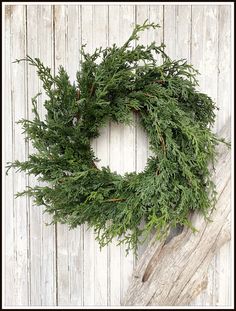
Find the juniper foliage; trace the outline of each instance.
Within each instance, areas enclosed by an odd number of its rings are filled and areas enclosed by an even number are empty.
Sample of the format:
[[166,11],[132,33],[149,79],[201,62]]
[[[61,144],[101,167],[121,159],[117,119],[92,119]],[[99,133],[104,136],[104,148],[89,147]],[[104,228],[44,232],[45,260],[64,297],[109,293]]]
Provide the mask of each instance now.
[[[32,100],[34,120],[23,119],[19,121],[22,125],[24,132],[37,151],[24,162],[16,161],[8,166],[37,176],[38,181],[47,182],[42,186],[29,187],[17,196],[28,195],[33,197],[36,205],[44,206],[46,212],[52,214],[54,223],[58,222],[68,224],[71,229],[85,223],[94,228],[101,247],[107,244],[115,237],[119,237],[119,243],[126,243],[128,252],[131,249],[137,250],[138,244],[143,242],[151,230],[155,230],[158,238],[164,237],[170,228],[179,225],[191,226],[189,219],[190,212],[197,211],[207,216],[209,209],[214,205],[216,194],[209,167],[216,157],[215,147],[222,140],[210,131],[215,119],[215,104],[209,96],[197,91],[197,71],[183,59],[174,61],[166,54],[164,45],[157,46],[154,42],[147,46],[139,45],[131,46],[132,41],[138,42],[139,32],[160,26],[146,21],[143,25],[136,25],[129,39],[119,48],[115,43],[110,47],[96,49],[93,54],[86,53],[83,45],[81,52],[83,59],[74,84],[70,83],[68,74],[61,65],[57,75],[53,76],[50,69],[43,64],[39,59],[28,56],[24,59],[37,68],[37,73],[42,82],[47,98],[44,103],[47,112],[45,120],[41,120],[37,108],[37,94]],[[97,159],[90,145],[91,139],[98,137],[100,128],[112,120],[119,123],[131,124],[133,112],[138,113],[143,127],[147,133],[153,155],[149,158],[143,173],[127,173],[122,176],[106,167],[98,169],[96,165]],[[157,64],[157,58],[162,59],[162,65]],[[145,220],[145,226],[140,226],[141,220]]]

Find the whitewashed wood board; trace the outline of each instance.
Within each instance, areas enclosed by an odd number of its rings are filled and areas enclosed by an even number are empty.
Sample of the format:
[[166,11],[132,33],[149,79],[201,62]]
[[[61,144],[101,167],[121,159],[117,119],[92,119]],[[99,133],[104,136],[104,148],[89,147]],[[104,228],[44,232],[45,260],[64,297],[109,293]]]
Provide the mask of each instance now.
[[[80,57],[79,50],[82,44],[87,43],[87,51],[92,52],[97,46],[106,46],[115,42],[120,45],[127,39],[135,23],[141,23],[147,20],[159,23],[162,28],[142,33],[140,40],[144,45],[154,40],[159,43],[164,42],[167,46],[167,51],[172,58],[185,58],[200,70],[200,90],[208,93],[216,102],[220,110],[216,111],[217,117],[213,130],[218,132],[231,114],[231,84],[229,83],[231,75],[231,5],[163,5],[159,4],[145,5],[126,4],[94,5],[89,4],[77,5],[13,5],[9,3],[5,7],[5,43],[4,134],[4,163],[17,159],[24,160],[33,149],[25,140],[20,127],[14,122],[24,117],[31,117],[31,99],[42,87],[33,68],[24,63],[12,64],[15,59],[23,58],[27,54],[33,57],[39,57],[56,72],[59,65],[64,65],[73,82],[79,66]],[[45,226],[51,220],[43,211],[41,207],[32,206],[32,201],[25,197],[14,200],[14,194],[29,185],[33,185],[36,181],[33,177],[28,177],[23,173],[10,172],[4,179],[5,233],[5,290],[4,297],[6,306],[48,306],[119,305],[128,285],[136,261],[132,253],[125,257],[125,249],[112,244],[100,251],[92,230],[85,225],[70,232],[65,225]],[[135,118],[135,127],[129,127],[112,123],[101,129],[101,136],[91,143],[100,160],[99,166],[109,165],[112,170],[122,173],[133,171],[142,171],[150,154],[146,135]],[[231,304],[231,243],[227,243],[214,258],[208,273],[208,286],[191,305],[210,305],[225,306]],[[40,115],[44,117],[43,96],[40,100]],[[141,246],[138,254],[143,254],[145,246]]]

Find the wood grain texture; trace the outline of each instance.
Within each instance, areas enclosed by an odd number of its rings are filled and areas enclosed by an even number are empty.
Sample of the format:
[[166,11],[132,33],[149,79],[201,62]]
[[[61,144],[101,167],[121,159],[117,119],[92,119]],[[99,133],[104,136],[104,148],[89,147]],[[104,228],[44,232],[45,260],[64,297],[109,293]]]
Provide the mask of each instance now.
[[[95,287],[94,296],[94,305],[98,305],[103,306],[107,305],[108,279],[108,247],[104,247],[101,251],[97,241],[95,241],[94,246],[94,289]],[[103,5],[101,6],[95,6],[93,12],[93,31],[94,35],[93,46],[94,48],[108,45],[108,6]],[[95,154],[100,160],[97,167],[108,166],[109,164],[109,125],[107,125],[101,129],[100,133],[100,137],[97,138],[95,144],[96,142]],[[101,24],[101,20],[103,21]]]
[[[14,123],[18,120],[27,116],[27,83],[26,64],[22,63],[18,65],[11,62],[17,58],[23,58],[26,53],[26,7],[22,5],[11,6],[11,44],[8,51],[10,51],[11,58],[10,62],[11,70],[11,79],[10,83],[11,87],[11,94],[12,116],[11,120],[8,121],[12,123],[12,132],[7,134],[12,136],[13,160],[18,159],[22,161],[26,160],[28,147],[25,141],[20,124]],[[13,208],[13,214],[11,219],[12,223],[13,237],[12,235],[13,240],[8,242],[13,243],[13,259],[12,272],[14,276],[14,283],[11,284],[8,301],[9,301],[10,305],[25,305],[29,304],[29,292],[30,288],[29,275],[29,262],[28,258],[29,244],[29,232],[28,209],[28,201],[26,197],[17,198],[12,200]],[[24,190],[28,183],[28,180],[25,173],[21,172],[22,173],[13,173],[12,186],[14,196],[18,192]]]
[[[115,241],[108,246],[108,305],[114,306],[120,304],[120,290],[121,252],[120,247],[115,246],[117,241]],[[120,171],[120,147],[121,149],[120,131],[121,129],[119,125],[113,122],[110,122],[109,127],[109,166],[112,171]],[[110,5],[108,8],[108,25],[109,29],[108,34],[108,44],[110,45],[114,42],[119,43],[119,37],[120,13],[119,6],[115,5]]]
[[[42,207],[35,206],[32,199],[29,199],[30,238],[30,298],[30,305],[55,305],[56,301],[56,279],[55,275],[56,269],[55,246],[55,226],[45,226],[51,221],[51,217],[43,213]],[[51,34],[53,30],[53,8],[50,6],[33,6],[27,6],[27,54],[33,57],[38,57],[50,67],[53,68],[53,38]],[[28,116],[32,121],[33,117],[31,98],[36,94],[42,91],[42,83],[37,77],[35,68],[31,66],[27,66],[28,82]],[[47,96],[43,94],[38,97],[38,108],[40,116],[44,119],[46,113],[43,103]],[[30,175],[29,180],[29,185],[32,186],[38,184],[37,179]],[[30,142],[29,144],[29,153],[35,152]],[[44,44],[40,44],[43,40]]]
[[[170,241],[157,241],[155,236],[150,242],[146,250],[140,259],[134,272],[133,277],[122,305],[139,306],[155,305],[162,306],[171,306],[188,305],[203,289],[207,287],[207,280],[206,275],[207,269],[215,253],[225,242],[230,240],[231,235],[230,228],[230,205],[231,151],[226,145],[220,144],[217,149],[218,153],[218,157],[212,177],[216,185],[216,190],[218,193],[216,206],[210,213],[210,217],[211,221],[206,221],[203,216],[196,213],[192,215],[191,219],[194,227],[199,231],[194,234],[191,229],[184,228],[182,232],[178,235],[173,237]],[[231,124],[229,119],[220,136],[230,139]]]
[[[230,6],[192,6],[192,30],[191,61],[196,68],[202,73],[199,77],[200,87],[201,91],[209,93],[216,102],[219,109],[216,113],[216,121],[212,131],[219,132],[226,121],[230,116],[231,98],[230,84],[225,81],[229,81],[230,71],[229,67],[231,62],[230,57],[229,39],[230,33]],[[218,300],[220,295],[229,297],[229,285],[227,289],[222,288],[219,292],[219,283],[224,284],[223,276],[219,277],[218,271],[220,270],[219,264],[226,261],[230,253],[230,243],[227,243],[214,257],[208,269],[208,287],[190,304],[195,305],[222,305],[222,301]],[[224,64],[225,72],[224,71],[225,78],[221,79],[221,73],[219,69],[223,61]],[[227,269],[225,269],[225,277],[228,275]],[[223,93],[218,90],[224,88]],[[225,91],[229,95],[223,95]],[[221,34],[224,33],[224,40]],[[221,58],[224,54],[224,60]],[[230,278],[227,279],[229,284]]]
[[[219,132],[226,121],[231,115],[231,105],[232,99],[231,84],[227,82],[231,81],[231,53],[230,49],[231,41],[230,33],[231,25],[231,11],[229,6],[224,5],[218,8],[218,77],[217,98],[217,102],[220,109],[216,121],[216,131]],[[228,268],[226,267],[232,264],[231,251],[231,243],[229,242],[221,248],[216,256],[215,261],[215,305],[227,305],[232,298],[231,295],[232,274]]]
[[[77,228],[74,230],[70,231],[66,225],[57,224],[57,302],[59,306],[66,305],[81,305],[83,302],[83,280],[83,228]],[[74,63],[79,63],[79,50],[81,46],[80,35],[81,37],[80,10],[80,6],[61,6],[59,5],[54,7],[55,55],[55,70],[57,71],[59,66],[62,65],[68,72],[71,78],[71,82],[75,81],[76,75],[76,70]]]
[[[220,110],[216,112],[216,122],[213,130],[218,133],[231,115],[232,90],[230,82],[231,68],[231,15],[232,10],[230,5],[165,5],[156,4],[149,5],[115,4],[107,5],[76,4],[66,5],[5,5],[5,51],[4,150],[3,163],[17,159],[24,160],[32,150],[32,146],[25,142],[20,125],[14,122],[23,117],[32,117],[31,99],[42,87],[33,68],[24,63],[12,64],[15,59],[23,58],[27,53],[31,56],[40,58],[51,68],[56,71],[59,65],[64,65],[73,82],[80,62],[79,49],[85,42],[87,51],[91,52],[98,46],[106,46],[115,43],[121,45],[127,38],[135,22],[142,23],[146,19],[159,23],[162,28],[141,34],[140,42],[147,44],[153,41],[166,43],[166,51],[174,58],[186,58],[202,73],[199,77],[200,90],[209,94],[216,102]],[[33,185],[37,181],[32,177],[28,177],[23,173],[16,173],[11,170],[8,176],[4,176],[5,238],[5,306],[77,306],[88,305],[93,306],[120,305],[126,293],[136,261],[132,253],[126,258],[124,246],[116,246],[116,241],[101,251],[94,237],[94,232],[85,225],[71,231],[65,225],[45,226],[50,220],[49,215],[43,214],[42,207],[33,206],[33,201],[27,198],[13,198],[16,192],[24,189],[26,185]],[[147,136],[139,124],[138,118],[134,116],[135,126],[131,127],[111,123],[101,129],[101,136],[91,143],[97,156],[101,159],[98,166],[109,165],[112,170],[122,174],[132,171],[142,171],[150,154]],[[188,303],[192,305],[225,306],[231,304],[231,252],[230,243],[226,243],[210,262],[208,271],[202,278],[195,293],[196,299]],[[43,106],[44,96],[39,96],[38,101],[40,114],[43,118],[46,110]],[[143,253],[147,245],[142,245],[139,250],[139,258]],[[197,281],[197,273],[192,280],[193,286]],[[158,301],[153,298],[153,304]]]
[[[14,203],[14,186],[13,188],[14,172],[9,170],[8,176],[4,176],[4,184],[5,188],[3,193],[3,197],[5,205],[5,243],[4,247],[5,255],[5,273],[4,277],[5,283],[5,290],[4,297],[6,305],[13,305],[17,303],[14,297],[15,287],[12,288],[12,285],[15,284],[15,276],[14,265],[15,261],[14,246]],[[5,6],[5,49],[4,53],[5,59],[5,77],[6,81],[4,90],[5,100],[5,105],[3,123],[5,131],[4,142],[5,150],[4,148],[3,159],[4,163],[11,162],[13,161],[13,107],[11,97],[12,92],[11,77],[12,76],[11,69],[12,65],[11,50],[11,43],[12,39],[11,34],[11,26],[12,6]]]

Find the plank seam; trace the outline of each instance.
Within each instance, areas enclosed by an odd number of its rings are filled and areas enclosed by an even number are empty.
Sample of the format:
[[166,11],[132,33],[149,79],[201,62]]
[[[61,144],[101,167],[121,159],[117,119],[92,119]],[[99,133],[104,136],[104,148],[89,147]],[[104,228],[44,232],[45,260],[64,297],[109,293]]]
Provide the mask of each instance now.
[[[31,250],[31,241],[30,220],[30,198],[27,194],[26,201],[26,208],[27,230],[28,239],[27,244],[27,287],[28,305],[31,305],[31,299],[32,301],[31,292],[31,262],[30,258]],[[26,105],[25,109],[26,119],[29,119],[28,108],[29,110],[28,100],[29,102],[29,93],[28,84],[29,78],[28,67],[28,63],[25,63],[25,72],[26,76],[25,87],[26,101]],[[28,53],[28,32],[27,9],[27,5],[24,6],[25,12],[25,49],[27,55]],[[26,152],[25,155],[26,159],[28,159],[29,153],[29,144],[30,143],[25,140],[25,148]],[[26,175],[26,186],[29,186],[29,175]],[[24,136],[26,137],[26,133]]]
[[[58,241],[57,228],[57,224],[55,224],[55,301],[57,307],[58,305]],[[55,64],[55,5],[53,5],[52,8],[52,13],[53,25],[52,23],[53,29],[52,33],[53,41],[53,68],[54,76],[56,71]]]
[[[110,293],[111,291],[110,284],[109,279],[110,281],[110,262],[111,250],[110,243],[107,247],[107,305],[111,305]],[[108,157],[109,169],[110,167],[110,160],[111,156],[110,151],[111,133],[111,121],[109,121],[108,128]],[[110,6],[108,4],[107,9],[107,46],[109,46],[110,42],[110,31],[109,27],[110,19],[110,12],[109,8]]]

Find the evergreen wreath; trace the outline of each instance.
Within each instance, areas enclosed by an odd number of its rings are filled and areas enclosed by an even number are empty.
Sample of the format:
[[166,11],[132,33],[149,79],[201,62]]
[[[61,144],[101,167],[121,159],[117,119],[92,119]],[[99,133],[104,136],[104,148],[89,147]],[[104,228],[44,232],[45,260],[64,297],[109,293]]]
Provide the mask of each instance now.
[[[61,65],[57,75],[53,76],[50,69],[37,58],[33,59],[29,56],[16,62],[25,60],[37,68],[37,73],[42,82],[47,98],[44,103],[47,112],[45,120],[41,120],[37,108],[37,94],[32,100],[34,120],[20,120],[27,138],[38,151],[29,155],[28,160],[24,162],[16,161],[8,164],[8,169],[12,167],[36,176],[38,180],[47,183],[28,188],[16,196],[27,195],[32,196],[36,205],[45,206],[45,211],[53,216],[52,223],[68,224],[71,229],[86,223],[95,230],[96,238],[102,247],[109,243],[114,237],[119,237],[118,242],[127,244],[127,252],[131,249],[137,250],[138,244],[143,242],[152,229],[156,230],[157,238],[165,238],[169,228],[179,225],[192,227],[189,218],[190,212],[197,211],[207,216],[210,209],[214,206],[216,197],[215,186],[211,179],[211,172],[209,164],[213,164],[216,157],[215,147],[220,141],[224,141],[211,132],[210,128],[214,123],[216,106],[209,96],[196,90],[198,83],[196,79],[197,71],[183,59],[179,60],[171,60],[164,50],[165,44],[158,46],[154,42],[147,46],[137,44],[132,48],[131,42],[138,41],[140,32],[150,28],[157,29],[159,25],[145,21],[143,25],[136,25],[129,39],[120,48],[115,45],[105,48],[97,48],[93,54],[86,53],[83,45],[81,51],[81,70],[77,72],[76,83],[71,84],[67,73]],[[143,127],[147,133],[153,155],[149,158],[144,171],[140,173],[132,172],[122,176],[106,167],[98,169],[96,165],[97,159],[90,145],[91,140],[99,136],[99,129],[110,121],[131,125],[133,112],[138,113]],[[157,64],[156,55],[162,58],[162,65]],[[145,220],[145,226],[140,226],[141,220]]]

